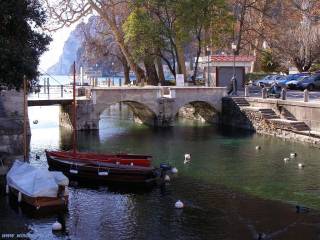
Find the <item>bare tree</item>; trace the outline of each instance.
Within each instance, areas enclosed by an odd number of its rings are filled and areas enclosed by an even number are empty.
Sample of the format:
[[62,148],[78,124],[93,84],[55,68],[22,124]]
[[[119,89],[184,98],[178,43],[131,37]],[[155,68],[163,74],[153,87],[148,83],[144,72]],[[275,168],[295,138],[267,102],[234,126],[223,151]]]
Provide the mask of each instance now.
[[294,64],[300,72],[309,70],[312,65],[315,61],[320,59],[320,23],[314,13],[315,6],[319,4],[318,2],[311,0],[296,0],[292,1],[288,1],[283,5],[282,14],[278,16],[276,24],[273,25],[272,33],[268,37],[268,43],[273,52],[285,65]]
[[54,30],[66,26],[68,26],[78,21],[82,18],[86,16],[95,12],[101,17],[109,27],[112,33],[114,38],[118,45],[122,53],[125,57],[131,69],[135,72],[138,81],[139,83],[143,77],[144,79],[144,72],[135,61],[131,54],[129,49],[124,40],[124,35],[122,30],[122,26],[123,22],[126,18],[130,12],[129,5],[130,1],[122,0],[56,0],[58,1],[43,0],[46,4],[48,12],[53,21],[51,27],[48,29]]

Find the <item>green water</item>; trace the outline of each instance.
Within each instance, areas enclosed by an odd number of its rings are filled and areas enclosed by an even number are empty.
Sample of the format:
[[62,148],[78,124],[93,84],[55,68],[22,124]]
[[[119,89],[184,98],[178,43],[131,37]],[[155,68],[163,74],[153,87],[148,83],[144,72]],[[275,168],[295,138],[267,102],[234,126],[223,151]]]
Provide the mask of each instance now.
[[[285,202],[303,204],[313,208],[320,209],[320,150],[300,143],[295,143],[268,136],[262,136],[244,131],[226,128],[222,129],[210,125],[186,121],[178,121],[175,127],[168,129],[155,129],[135,124],[131,121],[129,113],[125,112],[120,115],[116,112],[108,110],[100,122],[100,132],[80,133],[78,137],[78,146],[81,151],[145,153],[152,154],[154,158],[154,164],[157,165],[162,162],[168,162],[178,168],[180,175],[210,184],[216,184],[267,199],[279,200]],[[56,137],[59,144],[47,146],[43,145],[46,141],[40,140],[43,136],[36,140],[37,136],[33,136],[32,143],[32,151],[41,153],[44,147],[69,149],[70,145],[71,133],[61,130],[60,134]],[[192,157],[191,164],[184,165],[184,153],[190,153]],[[286,164],[283,159],[289,156],[291,152],[295,152],[299,155]],[[48,122],[45,130],[37,126],[40,133],[49,129],[58,130]],[[298,163],[302,163],[306,166],[299,170]],[[261,150],[255,150],[257,145],[261,146]]]
[[[110,186],[83,186],[71,185],[70,190],[68,212],[58,217],[65,222],[67,230],[60,235],[52,234],[51,227],[58,216],[35,217],[8,204],[8,198],[0,195],[0,233],[25,233],[32,239],[188,239],[256,239],[257,232],[262,232],[273,239],[318,239],[318,215],[296,215],[294,204],[304,205],[314,209],[320,209],[320,150],[300,143],[287,142],[275,137],[263,136],[234,129],[217,127],[188,121],[180,121],[171,129],[156,129],[134,124],[130,112],[118,113],[116,108],[105,112],[100,122],[100,131],[92,132],[80,132],[78,136],[78,147],[81,151],[106,152],[122,152],[152,154],[154,159],[154,166],[166,161],[179,169],[178,175],[171,175],[171,184],[145,191],[118,190]],[[69,149],[71,145],[71,133],[58,127],[59,107],[29,107],[30,123],[37,119],[40,123],[32,126],[30,163],[39,167],[48,168],[43,149]],[[174,209],[174,204],[180,198],[187,206],[182,211]],[[282,160],[293,152],[299,155],[287,163]],[[184,164],[184,153],[191,153],[191,163]],[[303,169],[298,169],[298,163],[306,164]],[[261,150],[256,150],[257,145],[261,146]],[[39,160],[35,158],[36,154],[40,156]]]

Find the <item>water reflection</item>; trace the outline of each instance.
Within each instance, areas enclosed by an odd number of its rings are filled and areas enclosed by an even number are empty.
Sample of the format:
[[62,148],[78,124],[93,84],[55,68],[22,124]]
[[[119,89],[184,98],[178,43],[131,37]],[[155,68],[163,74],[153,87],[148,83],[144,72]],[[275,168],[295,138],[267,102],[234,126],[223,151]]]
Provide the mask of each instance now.
[[[176,127],[168,129],[154,129],[134,124],[130,115],[125,115],[126,119],[120,120],[115,116],[116,112],[106,111],[100,123],[101,130],[96,132],[80,132],[78,136],[78,148],[82,151],[143,153],[154,155],[154,165],[167,161],[179,169],[178,175],[172,176],[169,184],[148,190],[122,189],[109,186],[71,185],[70,190],[70,202],[67,213],[60,215],[55,214],[37,218],[20,212],[11,207],[4,196],[0,196],[0,231],[27,232],[32,239],[202,239],[254,239],[258,233],[262,233],[274,239],[317,239],[319,215],[312,210],[312,214],[297,214],[294,205],[281,204],[282,202],[297,203],[314,208],[320,209],[319,196],[320,169],[319,150],[297,143],[286,142],[279,139],[231,129],[223,129],[204,124],[191,125],[190,121],[177,123]],[[31,155],[40,154],[40,159],[31,158],[31,163],[43,167],[48,167],[43,153],[43,149],[68,149],[71,145],[70,132],[59,129],[58,122],[53,122],[54,116],[48,120],[40,118],[43,110],[32,109],[32,117],[39,119],[39,124],[32,127]],[[65,222],[66,230],[60,235],[54,235],[50,228],[57,218]],[[285,164],[282,159],[294,151],[298,153],[298,157]],[[180,198],[187,207],[182,210],[173,209],[174,204]],[[191,153],[191,163],[187,165],[183,163],[185,153]],[[303,169],[297,168],[300,161],[307,166]],[[259,152],[254,148],[259,144],[262,148]],[[53,107],[46,111],[59,111]],[[271,199],[280,201],[270,201],[262,199]]]

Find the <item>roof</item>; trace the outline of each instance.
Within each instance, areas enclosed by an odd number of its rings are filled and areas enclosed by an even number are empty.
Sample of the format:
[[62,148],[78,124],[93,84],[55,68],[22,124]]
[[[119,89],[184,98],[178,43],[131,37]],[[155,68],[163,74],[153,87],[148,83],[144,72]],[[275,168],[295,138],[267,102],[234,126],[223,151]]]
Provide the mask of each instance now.
[[[232,55],[212,55],[210,58],[211,61],[214,62],[233,62],[234,60],[234,56]],[[237,55],[236,57],[235,55],[235,61],[238,62],[252,62],[256,60],[256,57],[254,56],[241,55]]]

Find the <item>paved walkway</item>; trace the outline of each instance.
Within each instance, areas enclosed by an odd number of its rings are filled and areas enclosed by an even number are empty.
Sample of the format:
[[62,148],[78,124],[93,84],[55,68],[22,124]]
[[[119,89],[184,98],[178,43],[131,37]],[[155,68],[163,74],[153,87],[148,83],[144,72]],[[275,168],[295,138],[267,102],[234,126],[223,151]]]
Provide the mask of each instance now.
[[[304,95],[303,91],[295,90],[288,90],[287,95],[287,100],[291,100],[304,102],[303,101]],[[313,103],[318,102],[320,103],[320,91],[311,91],[313,92],[309,92],[309,101]],[[256,87],[250,89],[250,95],[248,96],[253,97],[262,98],[262,96],[261,89]],[[238,94],[240,97],[244,97],[244,91],[239,91]]]

